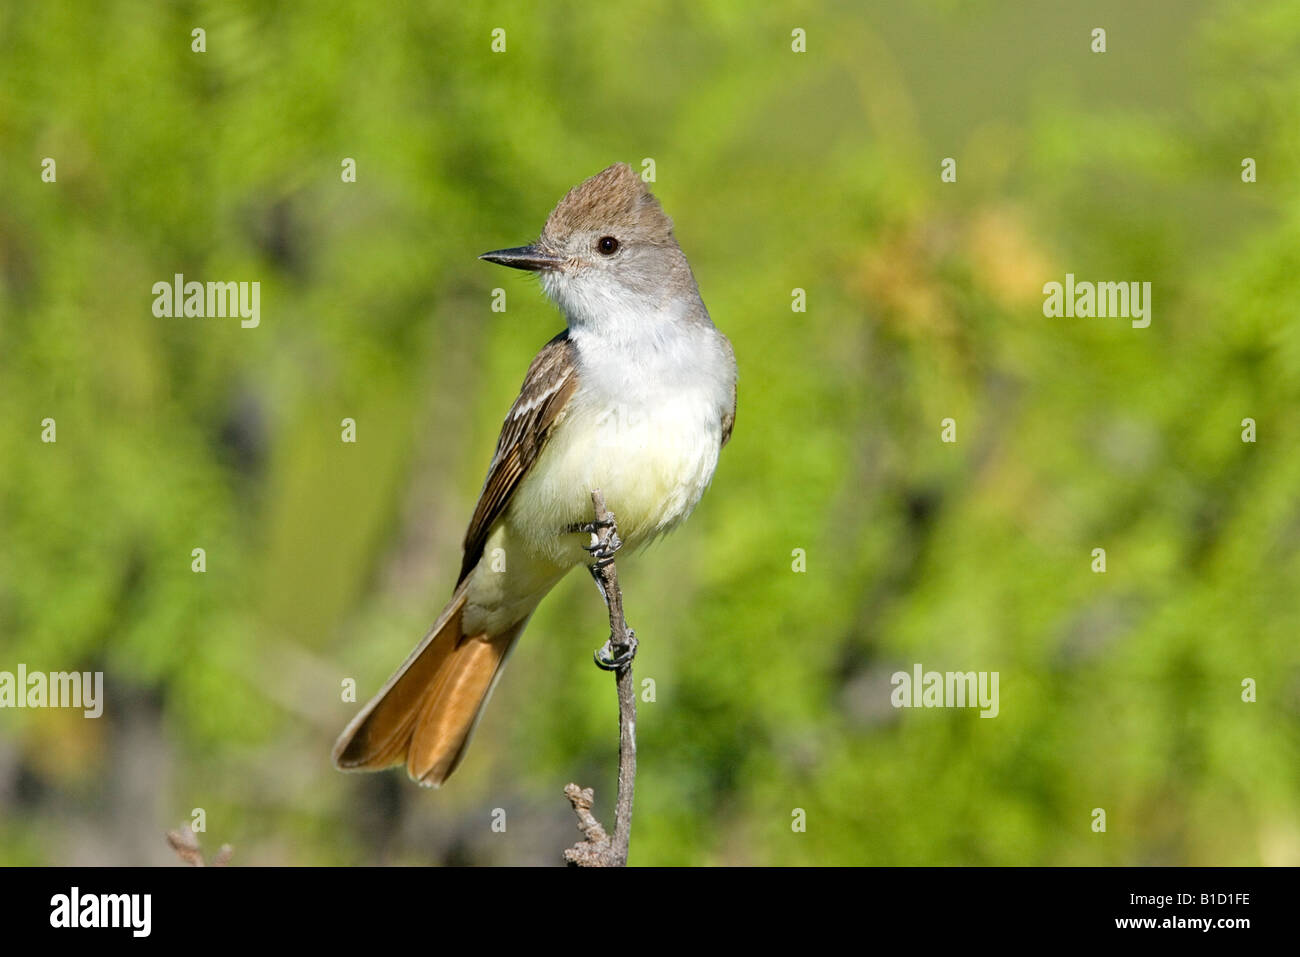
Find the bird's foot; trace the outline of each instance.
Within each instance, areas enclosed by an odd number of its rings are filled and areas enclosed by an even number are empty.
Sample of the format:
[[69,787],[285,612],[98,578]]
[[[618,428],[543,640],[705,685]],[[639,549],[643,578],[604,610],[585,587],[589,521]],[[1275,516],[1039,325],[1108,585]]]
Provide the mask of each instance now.
[[594,657],[595,664],[602,669],[608,671],[618,671],[630,665],[636,654],[638,642],[633,631],[628,628],[627,637],[627,644],[622,647],[619,653],[615,654],[612,635],[600,649],[595,650]]
[[574,533],[586,533],[592,536],[591,544],[583,546],[584,550],[590,553],[594,560],[591,567],[597,569],[607,566],[613,559],[616,552],[622,547],[623,543],[617,532],[617,527],[614,514],[610,511],[607,518],[594,520],[586,523],[576,523],[568,527],[567,531]]
[[607,538],[595,540],[591,545],[582,547],[591,554],[594,560],[591,567],[598,570],[607,566],[614,560],[615,554],[623,544],[616,531],[611,531]]

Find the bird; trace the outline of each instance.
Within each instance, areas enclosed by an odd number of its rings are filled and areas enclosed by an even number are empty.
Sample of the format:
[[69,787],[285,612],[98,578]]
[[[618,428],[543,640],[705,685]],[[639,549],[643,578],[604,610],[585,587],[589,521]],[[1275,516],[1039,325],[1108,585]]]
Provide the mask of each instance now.
[[627,163],[616,163],[569,190],[550,213],[536,242],[482,254],[480,260],[537,274],[543,290],[565,316],[566,328],[544,345],[528,367],[520,392],[507,414],[464,540],[460,573],[451,598],[421,642],[341,733],[332,752],[334,766],[344,771],[374,771],[404,764],[411,780],[439,788],[458,767],[503,667],[541,599],[574,567],[592,564],[592,491],[600,489],[616,522],[622,546],[634,551],[678,526],[690,515],[714,477],[721,450],[731,438],[736,413],[737,367],[733,345],[713,323],[669,217],[641,177]]

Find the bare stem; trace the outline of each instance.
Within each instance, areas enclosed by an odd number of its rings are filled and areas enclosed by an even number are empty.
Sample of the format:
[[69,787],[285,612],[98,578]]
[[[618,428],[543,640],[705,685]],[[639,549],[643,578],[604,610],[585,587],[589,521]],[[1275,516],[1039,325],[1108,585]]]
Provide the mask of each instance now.
[[[198,838],[188,824],[181,828],[166,832],[167,841],[182,862],[191,866],[200,867],[207,866]],[[233,848],[227,844],[222,846],[210,862],[211,866],[219,867],[228,866],[233,855]]]
[[591,492],[596,521],[591,525],[592,542],[590,549],[595,560],[589,569],[607,604],[610,626],[610,638],[596,654],[597,664],[604,669],[614,671],[619,705],[619,762],[614,834],[610,837],[591,813],[593,791],[570,783],[564,790],[577,816],[584,840],[564,852],[566,861],[574,866],[625,866],[628,860],[636,769],[636,704],[632,667],[637,641],[624,616],[621,591],[613,556],[621,545],[614,516],[607,508],[601,490]]

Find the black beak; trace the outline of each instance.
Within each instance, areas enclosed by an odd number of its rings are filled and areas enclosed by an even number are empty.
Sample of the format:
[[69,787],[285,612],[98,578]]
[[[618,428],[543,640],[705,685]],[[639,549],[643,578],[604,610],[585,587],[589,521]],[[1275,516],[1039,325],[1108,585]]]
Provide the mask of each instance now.
[[546,251],[535,243],[527,246],[503,249],[482,254],[479,258],[497,264],[517,269],[533,271],[545,271],[559,268],[564,260]]

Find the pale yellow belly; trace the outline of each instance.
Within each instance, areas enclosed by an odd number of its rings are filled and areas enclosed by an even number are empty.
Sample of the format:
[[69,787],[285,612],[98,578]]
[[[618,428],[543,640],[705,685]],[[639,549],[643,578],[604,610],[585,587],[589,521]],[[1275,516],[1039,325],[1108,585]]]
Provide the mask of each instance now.
[[506,517],[522,541],[559,564],[573,565],[586,559],[580,546],[589,542],[588,536],[562,533],[567,526],[592,520],[591,490],[600,487],[610,510],[616,514],[620,537],[632,549],[667,531],[688,516],[707,487],[717,463],[720,446],[720,422],[697,402],[684,399],[660,404],[652,411],[625,406],[597,411],[575,403],[515,495]]
[[721,444],[720,422],[716,412],[685,396],[678,401],[660,402],[652,412],[636,409],[599,410],[573,403],[490,535],[470,589],[466,623],[473,627],[496,628],[523,618],[568,570],[591,559],[582,547],[591,543],[589,534],[565,532],[569,526],[593,520],[590,490],[600,487],[626,547],[635,548],[670,530],[689,515],[712,479]]

